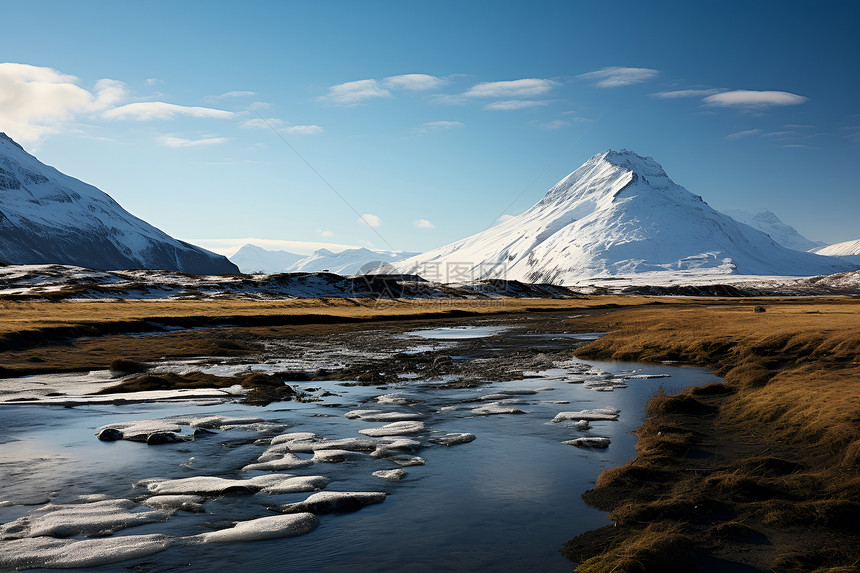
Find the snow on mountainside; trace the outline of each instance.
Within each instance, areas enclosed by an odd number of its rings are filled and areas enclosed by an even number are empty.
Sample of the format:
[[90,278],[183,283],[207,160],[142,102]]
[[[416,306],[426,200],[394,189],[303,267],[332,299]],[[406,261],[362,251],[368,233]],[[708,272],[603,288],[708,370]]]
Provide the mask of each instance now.
[[729,275],[807,276],[854,270],[855,266],[836,260],[783,248],[765,234],[716,211],[700,198],[673,182],[655,160],[624,150],[617,152],[611,150],[594,156],[548,191],[540,201],[524,213],[473,236],[395,264],[397,271],[418,274],[429,280],[460,282],[495,276],[527,282],[543,282],[564,285],[579,284],[596,278],[636,275],[647,273],[669,276],[676,274],[722,277]]
[[228,258],[232,262],[237,265],[242,273],[274,273],[283,272],[306,256],[281,250],[268,250],[252,244],[245,244],[238,251]]
[[816,248],[810,251],[820,255],[835,257],[855,264],[860,265],[860,239],[848,241],[826,246]]
[[102,270],[138,268],[175,270],[201,274],[237,273],[238,269],[224,257],[187,243],[179,241],[127,212],[109,196],[95,187],[68,176],[40,162],[4,133],[0,133],[0,260],[10,263],[29,264],[55,263],[82,266]]
[[766,210],[754,214],[744,210],[725,210],[721,213],[728,215],[738,221],[765,233],[771,237],[775,242],[789,249],[806,252],[822,245],[803,236],[793,227],[780,220],[773,212]]
[[325,271],[342,275],[349,275],[362,274],[382,265],[394,263],[413,256],[418,253],[395,251],[377,251],[364,248],[349,249],[336,253],[326,249],[318,249],[311,255],[300,260],[290,267],[286,272],[316,272]]

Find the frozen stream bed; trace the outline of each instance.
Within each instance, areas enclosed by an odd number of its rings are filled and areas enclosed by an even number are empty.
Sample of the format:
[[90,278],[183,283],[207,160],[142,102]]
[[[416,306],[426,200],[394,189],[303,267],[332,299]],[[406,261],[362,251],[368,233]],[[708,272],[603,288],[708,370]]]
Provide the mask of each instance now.
[[[279,571],[569,571],[572,565],[558,553],[564,542],[579,533],[608,524],[605,514],[586,506],[579,497],[604,469],[618,465],[633,457],[635,438],[629,432],[641,424],[644,404],[662,383],[670,391],[720,380],[702,369],[571,360],[514,380],[470,388],[452,388],[414,376],[385,387],[343,385],[335,381],[309,384],[330,392],[315,403],[278,402],[265,407],[246,406],[229,401],[167,402],[62,406],[4,404],[0,416],[0,570],[78,566],[99,571],[211,571],[215,562],[220,570]],[[100,441],[95,435],[106,427],[130,436],[136,432],[170,432],[179,439],[158,445],[127,439]]]

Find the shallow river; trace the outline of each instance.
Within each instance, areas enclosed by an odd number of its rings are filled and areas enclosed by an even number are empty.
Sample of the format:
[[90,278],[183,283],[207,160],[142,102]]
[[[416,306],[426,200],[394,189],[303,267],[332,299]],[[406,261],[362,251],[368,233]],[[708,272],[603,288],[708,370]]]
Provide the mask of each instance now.
[[[92,494],[140,502],[151,494],[138,482],[147,478],[179,478],[205,475],[241,479],[272,472],[240,470],[259,458],[275,435],[285,432],[312,432],[329,439],[362,438],[356,431],[389,423],[344,418],[345,412],[364,408],[422,414],[425,430],[405,436],[422,442],[416,452],[426,463],[404,467],[408,474],[400,482],[373,477],[372,472],[400,467],[396,462],[356,452],[344,463],[318,463],[287,471],[296,475],[323,475],[331,480],[325,491],[387,492],[386,500],[353,513],[320,515],[320,526],[305,535],[283,539],[174,546],[153,554],[91,569],[99,571],[413,571],[570,571],[573,565],[558,553],[564,541],[581,532],[608,524],[606,515],[585,505],[580,498],[602,470],[621,464],[633,456],[635,439],[629,432],[641,424],[644,404],[661,384],[669,391],[720,380],[704,370],[663,365],[574,361],[564,367],[531,374],[526,379],[467,389],[450,389],[412,377],[385,389],[324,383],[335,395],[313,403],[278,402],[262,408],[231,403],[146,403],[125,405],[41,406],[3,406],[0,415],[0,524],[34,512],[45,503],[70,503]],[[118,530],[113,537],[156,533],[182,537],[232,526],[234,522],[274,515],[268,508],[305,499],[310,493],[274,494],[259,493],[208,497],[200,514],[177,510],[161,521]],[[220,429],[192,441],[154,446],[129,441],[101,442],[94,437],[98,427],[111,423],[179,416],[212,416],[258,417],[286,428],[256,424]],[[621,411],[617,421],[593,421],[589,430],[577,430],[573,422],[551,423],[558,412],[612,407]],[[429,442],[429,438],[449,432],[468,432],[477,436],[474,441],[449,447]],[[607,449],[578,448],[561,442],[584,436],[600,436],[612,440]],[[475,415],[473,409],[491,403],[524,411],[520,414]],[[598,392],[581,382],[611,380],[628,386]],[[409,404],[378,403],[376,397],[395,393]],[[439,340],[458,335],[439,331]],[[622,381],[620,374],[641,376]],[[480,399],[501,392],[509,395]]]

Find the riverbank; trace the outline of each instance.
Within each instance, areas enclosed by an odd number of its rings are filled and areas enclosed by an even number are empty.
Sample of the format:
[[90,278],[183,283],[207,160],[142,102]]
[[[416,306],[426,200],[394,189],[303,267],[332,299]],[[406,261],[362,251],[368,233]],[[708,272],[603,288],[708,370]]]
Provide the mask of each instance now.
[[568,542],[563,553],[580,564],[576,571],[663,571],[671,569],[714,571],[857,571],[860,550],[860,301],[853,299],[770,300],[764,305],[741,301],[723,306],[677,304],[618,310],[598,316],[586,316],[575,321],[578,327],[610,333],[576,352],[579,358],[683,362],[711,368],[725,377],[725,385],[691,389],[674,396],[659,393],[648,405],[649,420],[637,430],[637,457],[625,465],[604,472],[584,499],[609,513],[616,525],[582,535]]

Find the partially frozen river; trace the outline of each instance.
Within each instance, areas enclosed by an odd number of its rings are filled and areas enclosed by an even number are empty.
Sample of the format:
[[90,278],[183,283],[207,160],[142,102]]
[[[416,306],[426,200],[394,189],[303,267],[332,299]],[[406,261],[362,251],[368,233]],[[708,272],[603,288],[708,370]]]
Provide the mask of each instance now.
[[[564,542],[576,534],[608,524],[605,514],[586,506],[579,497],[604,469],[618,465],[633,457],[635,438],[629,432],[642,424],[644,404],[662,383],[670,392],[720,380],[702,369],[627,363],[584,362],[571,358],[550,368],[526,373],[522,379],[457,389],[417,376],[406,376],[386,386],[345,386],[335,381],[294,383],[299,387],[315,387],[319,402],[276,402],[262,408],[212,400],[64,406],[5,404],[0,409],[0,569],[82,564],[97,571],[347,571],[570,571],[573,565],[558,553]],[[310,514],[292,524],[259,519],[281,516],[284,505],[303,501],[320,488],[325,492],[377,492],[387,494],[357,511]],[[95,437],[101,427],[145,420],[147,425],[186,436],[198,431],[194,439],[156,445],[127,440],[101,441]],[[469,338],[469,329],[409,334],[424,341]],[[579,447],[563,442],[590,437],[609,438],[607,448]],[[192,480],[202,475],[241,481],[241,485]],[[485,327],[479,337],[501,333]]]

